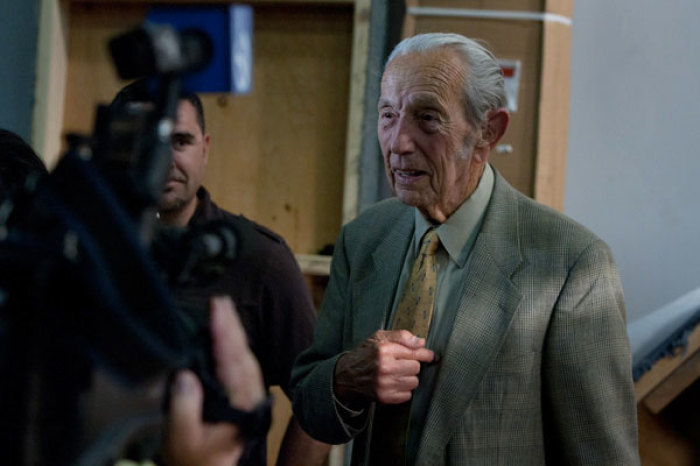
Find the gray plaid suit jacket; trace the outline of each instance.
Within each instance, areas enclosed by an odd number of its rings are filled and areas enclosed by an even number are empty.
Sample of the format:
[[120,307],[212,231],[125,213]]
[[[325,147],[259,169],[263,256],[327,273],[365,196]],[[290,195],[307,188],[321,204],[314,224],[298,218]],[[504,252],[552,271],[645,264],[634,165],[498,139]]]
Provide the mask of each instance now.
[[[459,306],[421,436],[415,456],[417,465],[638,465],[636,411],[621,284],[609,247],[582,226],[518,193],[497,173],[494,190],[472,253]],[[316,326],[314,344],[299,357],[292,374],[294,413],[311,436],[328,443],[344,443],[354,437],[353,464],[363,464],[372,423],[372,405],[350,423],[356,430],[341,421],[333,400],[332,379],[337,357],[381,328],[391,307],[403,261],[413,233],[413,209],[392,198],[375,205],[343,228],[336,243],[330,280]]]

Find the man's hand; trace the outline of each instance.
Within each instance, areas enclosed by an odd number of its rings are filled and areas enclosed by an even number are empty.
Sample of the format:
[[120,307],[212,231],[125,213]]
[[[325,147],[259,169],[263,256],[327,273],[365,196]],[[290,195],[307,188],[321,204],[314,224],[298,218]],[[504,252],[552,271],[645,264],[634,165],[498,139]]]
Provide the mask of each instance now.
[[[185,370],[178,373],[171,389],[170,403],[163,448],[163,458],[168,466],[230,466],[236,464],[243,451],[243,440],[239,435],[239,428],[229,423],[206,424],[202,420],[203,387],[192,371]],[[246,336],[231,300],[227,297],[212,298],[210,305],[210,320],[212,339],[212,349],[216,364],[217,377],[228,392],[229,400],[234,407],[241,410],[250,411],[265,399],[265,391],[259,366],[254,356],[248,347]]]
[[425,347],[425,339],[417,337],[405,330],[395,331],[380,330],[338,359],[334,375],[334,389],[336,397],[343,403],[351,404],[373,400],[387,404],[398,404],[410,400],[412,391],[418,386],[418,374],[420,370],[420,362],[432,362],[435,354]]

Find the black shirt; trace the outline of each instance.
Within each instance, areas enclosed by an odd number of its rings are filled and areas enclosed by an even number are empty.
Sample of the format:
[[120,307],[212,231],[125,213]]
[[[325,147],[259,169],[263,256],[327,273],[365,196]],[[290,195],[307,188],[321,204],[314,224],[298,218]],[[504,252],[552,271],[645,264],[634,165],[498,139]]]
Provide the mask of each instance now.
[[[315,312],[309,290],[291,250],[280,236],[268,229],[239,215],[235,215],[220,208],[212,201],[208,192],[202,186],[197,193],[199,204],[188,226],[197,227],[212,221],[229,221],[239,235],[242,244],[234,262],[216,279],[202,283],[196,290],[187,290],[205,304],[211,295],[229,295],[233,300],[246,332],[249,344],[261,367],[266,388],[278,384],[290,398],[289,383],[292,367],[298,354],[308,347],[312,342]],[[238,464],[264,466],[266,462],[266,443],[264,438],[250,444]]]

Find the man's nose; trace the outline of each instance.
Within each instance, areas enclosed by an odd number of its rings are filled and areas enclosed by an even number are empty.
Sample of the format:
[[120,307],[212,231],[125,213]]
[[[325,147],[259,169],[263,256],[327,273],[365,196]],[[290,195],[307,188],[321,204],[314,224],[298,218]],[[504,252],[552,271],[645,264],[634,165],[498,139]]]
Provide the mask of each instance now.
[[392,136],[390,149],[392,153],[398,154],[400,155],[412,153],[415,148],[412,132],[412,126],[406,117],[401,116],[396,123]]
[[173,168],[175,167],[178,160],[181,156],[180,152],[176,150],[175,149],[173,145],[171,145],[170,148],[170,167]]

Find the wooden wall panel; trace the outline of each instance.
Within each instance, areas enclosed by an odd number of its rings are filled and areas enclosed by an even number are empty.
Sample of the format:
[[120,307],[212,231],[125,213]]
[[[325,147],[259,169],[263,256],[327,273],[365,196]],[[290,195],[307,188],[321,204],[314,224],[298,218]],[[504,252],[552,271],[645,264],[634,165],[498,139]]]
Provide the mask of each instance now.
[[[250,95],[203,94],[207,124],[212,140],[210,160],[205,184],[219,204],[234,212],[241,213],[281,234],[296,253],[314,253],[328,243],[333,243],[341,225],[344,165],[353,23],[352,5],[296,6],[282,4],[256,6],[254,12],[254,90]],[[140,22],[145,15],[146,7],[143,3],[73,2],[70,9],[69,30],[68,73],[63,131],[92,132],[96,103],[109,102],[123,84],[116,76],[107,53],[106,45],[109,38]]]
[[574,4],[573,0],[545,0],[545,10],[550,13],[562,15],[571,18],[573,14]]
[[539,120],[537,128],[536,171],[534,186],[534,198],[543,203],[559,210],[563,210],[566,178],[566,158],[568,135],[570,79],[570,63],[571,27],[558,23],[545,23],[543,27],[542,70],[540,81]]
[[543,0],[420,0],[415,3],[425,7],[456,8],[464,9],[466,8],[496,10],[529,11],[542,11]]
[[96,103],[109,103],[117,92],[127,82],[122,82],[117,76],[108,53],[107,44],[110,38],[141,22],[146,12],[145,4],[119,4],[105,3],[96,4],[77,2],[71,2],[68,15],[68,60],[63,122],[63,134],[74,132],[89,134],[93,131]]
[[206,184],[220,204],[235,212],[240,212],[282,234],[296,253],[316,253],[324,244],[333,243],[341,225],[341,215],[352,36],[352,8],[299,8],[263,7],[255,9],[254,64],[254,91],[248,96],[205,96],[204,103],[212,139],[211,152]]

